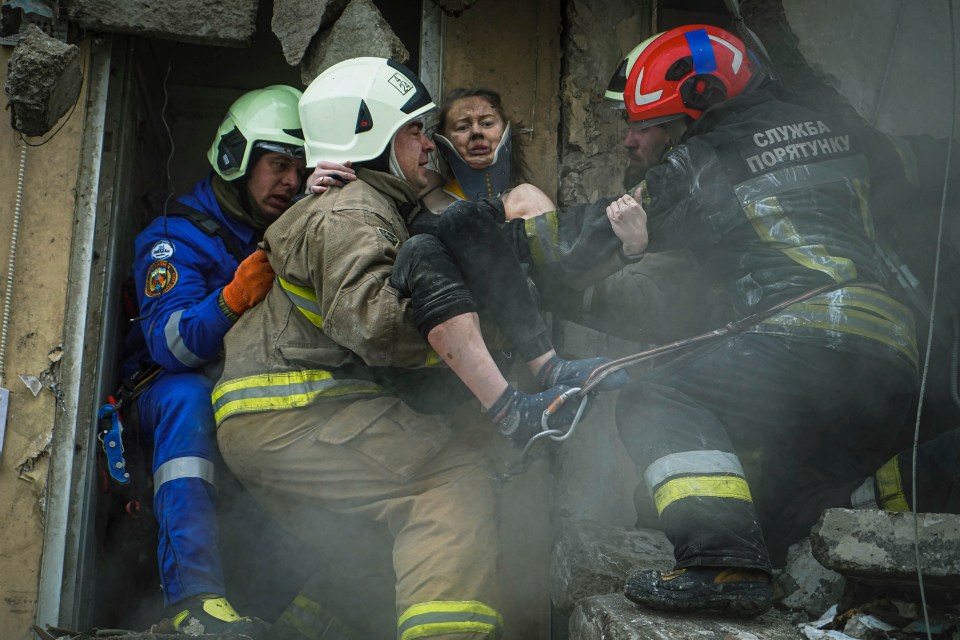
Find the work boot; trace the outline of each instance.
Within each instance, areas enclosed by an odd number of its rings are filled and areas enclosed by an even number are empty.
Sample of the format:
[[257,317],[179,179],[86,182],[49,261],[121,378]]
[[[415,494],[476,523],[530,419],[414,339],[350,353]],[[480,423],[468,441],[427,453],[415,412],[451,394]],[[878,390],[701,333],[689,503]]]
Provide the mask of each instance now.
[[264,638],[270,626],[257,618],[241,617],[224,597],[213,594],[200,594],[183,600],[170,608],[173,626],[176,632],[185,635],[218,634],[228,633],[243,634],[255,639]]
[[[488,413],[500,432],[517,448],[523,448],[534,435],[543,431],[542,418],[545,409],[571,387],[560,385],[536,394],[526,394],[509,385],[497,401],[488,409]],[[565,430],[572,424],[582,400],[580,396],[574,395],[548,419],[548,428]]]
[[[540,369],[536,377],[539,384],[545,389],[559,385],[582,388],[590,379],[596,369],[601,366],[610,362],[609,358],[599,357],[576,360],[565,360],[553,355]],[[617,389],[630,382],[630,378],[625,371],[620,370],[606,376],[603,380],[594,390],[601,391],[608,391]]]
[[635,570],[627,577],[624,588],[624,594],[629,600],[646,607],[659,610],[679,612],[695,611],[737,617],[753,617],[768,611],[772,605],[772,590],[770,577],[766,572],[754,569],[737,568],[692,567],[663,572],[656,570]]

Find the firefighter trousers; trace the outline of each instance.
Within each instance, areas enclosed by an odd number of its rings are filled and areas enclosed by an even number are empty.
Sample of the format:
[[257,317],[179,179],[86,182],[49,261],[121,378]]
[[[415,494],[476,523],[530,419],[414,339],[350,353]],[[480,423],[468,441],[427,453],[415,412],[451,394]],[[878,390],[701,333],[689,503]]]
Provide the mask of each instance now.
[[[218,439],[224,460],[241,482],[280,522],[298,535],[308,545],[323,546],[314,523],[328,511],[359,516],[387,525],[392,536],[398,638],[480,639],[497,637],[502,631],[502,619],[496,608],[498,547],[496,517],[495,473],[481,453],[461,443],[441,417],[418,414],[396,398],[382,397],[373,399],[327,400],[307,407],[234,415],[219,425]],[[350,580],[350,576],[330,576],[332,581]]]
[[[615,413],[620,434],[654,499],[663,527],[674,546],[677,566],[737,566],[769,570],[771,555],[775,564],[781,564],[789,545],[807,535],[824,508],[847,506],[835,487],[867,476],[907,442],[909,435],[908,415],[916,386],[914,366],[891,350],[865,340],[840,351],[817,342],[774,335],[743,333],[719,340],[647,372],[621,391]],[[759,450],[761,463],[758,481],[749,487],[738,454]]]

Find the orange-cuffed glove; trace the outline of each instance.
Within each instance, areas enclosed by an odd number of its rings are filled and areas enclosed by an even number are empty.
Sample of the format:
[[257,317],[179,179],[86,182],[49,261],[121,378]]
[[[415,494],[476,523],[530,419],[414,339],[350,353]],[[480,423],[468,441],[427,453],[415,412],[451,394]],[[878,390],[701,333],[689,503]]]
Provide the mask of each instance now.
[[238,316],[261,301],[269,291],[274,281],[275,273],[268,261],[266,252],[262,249],[258,249],[239,264],[232,281],[224,287],[221,294],[224,302],[229,309]]

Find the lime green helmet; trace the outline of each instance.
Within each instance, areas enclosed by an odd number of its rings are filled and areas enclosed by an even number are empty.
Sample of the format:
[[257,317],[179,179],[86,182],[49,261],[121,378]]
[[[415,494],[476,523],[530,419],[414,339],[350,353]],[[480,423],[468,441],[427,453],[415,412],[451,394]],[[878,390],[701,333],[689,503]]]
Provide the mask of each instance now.
[[282,153],[298,159],[304,159],[304,138],[298,111],[298,103],[302,93],[294,87],[283,85],[272,85],[265,88],[251,91],[244,94],[231,105],[213,141],[208,153],[208,159],[215,172],[225,180],[232,181],[246,176],[250,167],[250,159],[254,149]]

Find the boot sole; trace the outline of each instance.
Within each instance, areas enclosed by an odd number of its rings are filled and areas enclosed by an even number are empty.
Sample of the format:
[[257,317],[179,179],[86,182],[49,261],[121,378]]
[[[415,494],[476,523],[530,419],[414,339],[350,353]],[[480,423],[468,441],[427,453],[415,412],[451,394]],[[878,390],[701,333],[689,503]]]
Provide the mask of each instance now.
[[[685,592],[683,596],[674,599],[665,599],[649,594],[645,589],[646,583],[634,580],[629,576],[624,585],[624,596],[629,600],[641,606],[661,611],[710,613],[728,617],[749,618],[761,615],[772,608],[772,589],[767,596],[758,594],[756,589],[744,589],[738,592],[696,594],[691,592]],[[663,592],[668,598],[675,592]]]

